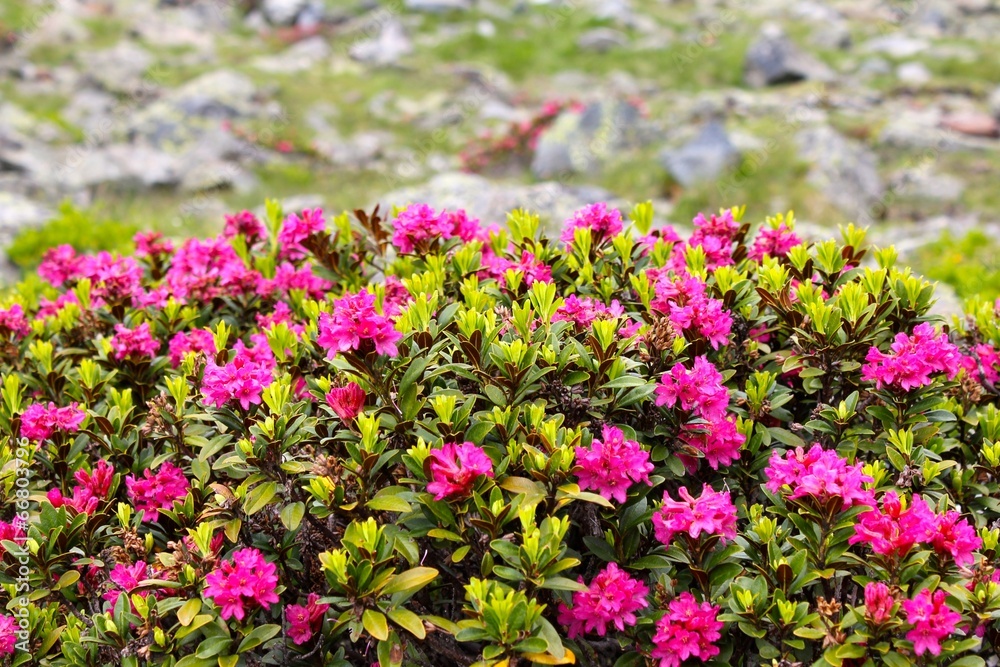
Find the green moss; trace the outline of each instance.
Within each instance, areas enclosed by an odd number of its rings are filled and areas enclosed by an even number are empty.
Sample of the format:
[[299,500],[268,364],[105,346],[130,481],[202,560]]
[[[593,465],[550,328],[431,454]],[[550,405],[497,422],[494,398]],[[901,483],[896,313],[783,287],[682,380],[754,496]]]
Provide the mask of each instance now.
[[949,233],[945,233],[939,242],[928,246],[919,251],[914,259],[915,266],[931,279],[942,281],[952,286],[961,298],[981,297],[992,300],[1000,296],[1000,245],[992,238],[977,230],[969,233],[963,237],[955,237]]
[[94,252],[103,250],[116,251],[128,251],[131,247],[131,238],[137,230],[136,226],[101,217],[94,212],[81,210],[66,202],[61,204],[57,215],[41,227],[21,231],[6,251],[14,263],[23,268],[31,268],[38,265],[46,250],[59,245],[68,244],[80,251]]

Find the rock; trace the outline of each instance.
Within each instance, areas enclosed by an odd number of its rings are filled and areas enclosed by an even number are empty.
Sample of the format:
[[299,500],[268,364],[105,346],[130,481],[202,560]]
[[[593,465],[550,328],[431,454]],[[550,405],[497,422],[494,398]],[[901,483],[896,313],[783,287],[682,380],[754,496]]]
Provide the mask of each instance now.
[[965,183],[959,178],[951,174],[939,173],[927,167],[918,167],[900,171],[893,176],[889,189],[897,194],[909,197],[932,200],[950,203],[957,201],[962,195],[965,189]]
[[261,56],[254,59],[251,63],[255,68],[265,72],[276,73],[289,73],[307,70],[330,57],[332,51],[324,38],[317,36],[297,42],[282,53],[271,56]]
[[621,31],[610,28],[596,28],[581,34],[577,41],[577,46],[582,50],[603,53],[627,45],[628,41],[628,37]]
[[997,118],[1000,119],[1000,87],[997,87],[990,96],[988,102],[991,113]]
[[263,16],[267,22],[273,25],[288,26],[294,25],[299,15],[309,4],[309,0],[264,0],[261,4],[260,8]]
[[878,163],[876,155],[860,143],[844,137],[827,125],[802,130],[796,137],[802,158],[812,164],[809,180],[822,191],[827,198],[844,213],[862,222],[868,222],[881,215],[876,206],[884,192],[878,171]]
[[465,11],[471,9],[472,5],[471,0],[404,0],[404,5],[406,9],[417,12],[440,14],[456,11]]
[[947,129],[967,135],[993,138],[1000,137],[1000,121],[995,117],[985,113],[969,111],[952,113],[942,118],[941,125]]
[[894,58],[910,58],[923,52],[931,46],[926,40],[911,37],[901,34],[890,34],[867,41],[860,49],[864,52],[884,54]]
[[151,85],[151,81],[144,84],[143,75],[154,62],[153,56],[131,41],[122,41],[115,46],[104,50],[79,54],[79,59],[88,76],[106,90],[119,93],[130,94],[146,85]]
[[531,167],[536,177],[545,178],[568,173],[589,173],[595,171],[617,151],[638,144],[641,139],[640,112],[634,105],[623,101],[602,101],[590,104],[581,111],[568,110],[559,115],[553,124],[541,135],[536,148]]
[[705,125],[696,137],[678,149],[669,149],[662,152],[660,158],[661,162],[676,182],[685,187],[714,180],[727,169],[736,165],[740,158],[740,153],[729,138],[723,125],[715,120]]
[[354,44],[349,50],[349,55],[355,60],[370,64],[382,66],[395,64],[399,59],[413,52],[413,45],[402,24],[398,19],[390,19],[382,23],[378,35],[370,39],[360,41]]
[[479,218],[483,224],[504,223],[507,212],[519,208],[524,208],[537,213],[547,222],[549,231],[559,230],[564,220],[581,207],[597,201],[615,201],[612,194],[600,188],[585,186],[571,186],[556,182],[544,182],[531,185],[496,182],[477,175],[453,172],[439,174],[424,184],[395,190],[379,198],[383,208],[417,202],[445,208],[465,208],[471,217]]
[[357,169],[369,168],[378,158],[382,157],[385,147],[392,141],[392,135],[384,132],[360,132],[346,140],[342,140],[335,136],[317,139],[314,143],[317,151],[335,165]]
[[764,27],[759,37],[750,47],[746,55],[744,67],[744,81],[752,87],[760,87],[790,83],[810,79],[828,79],[832,74],[829,69],[810,55],[803,52],[789,39],[779,27],[772,25]]
[[16,194],[0,191],[0,246],[6,247],[19,230],[25,227],[40,225],[52,217],[52,211],[41,204]]
[[480,36],[489,39],[495,37],[497,30],[494,22],[487,19],[480,19],[476,25],[476,33]]
[[924,64],[919,62],[909,62],[901,64],[897,67],[896,74],[897,78],[903,83],[918,86],[928,83],[932,78],[932,74]]

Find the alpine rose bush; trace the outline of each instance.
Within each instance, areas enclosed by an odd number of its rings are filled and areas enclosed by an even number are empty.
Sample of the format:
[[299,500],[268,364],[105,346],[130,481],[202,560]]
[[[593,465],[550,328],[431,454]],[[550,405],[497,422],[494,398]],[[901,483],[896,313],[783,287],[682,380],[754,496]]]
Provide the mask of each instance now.
[[623,212],[598,202],[545,234],[539,217],[522,210],[483,224],[465,212],[412,204],[386,217],[380,209],[335,215],[316,209],[288,212],[268,201],[263,217],[246,211],[228,216],[216,238],[177,240],[142,233],[134,256],[81,255],[68,246],[50,249],[38,273],[0,304],[0,665],[59,667],[452,666],[588,665],[609,667],[947,665],[982,667],[1000,657],[1000,409],[1000,321],[997,303],[969,302],[965,316],[947,322],[930,314],[934,287],[898,264],[894,249],[868,247],[863,230],[847,225],[839,242],[803,243],[790,215],[749,222],[740,208],[697,216],[687,237],[670,228],[653,229],[650,203]]

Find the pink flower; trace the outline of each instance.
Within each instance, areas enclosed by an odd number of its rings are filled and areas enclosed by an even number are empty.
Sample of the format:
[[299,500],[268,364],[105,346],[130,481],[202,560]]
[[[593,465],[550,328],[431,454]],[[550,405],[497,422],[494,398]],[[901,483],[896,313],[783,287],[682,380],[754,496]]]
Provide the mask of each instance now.
[[665,492],[662,506],[653,516],[654,531],[658,540],[667,546],[671,545],[675,533],[684,533],[697,540],[703,532],[706,536],[720,536],[722,542],[735,540],[736,534],[736,507],[732,504],[729,491],[717,492],[705,484],[698,498],[693,498],[685,487],[681,487],[678,492],[681,501],[675,501]]
[[790,249],[802,243],[801,239],[783,222],[777,227],[768,227],[761,229],[748,253],[748,258],[761,262],[765,256],[776,257],[785,257]]
[[[132,590],[138,587],[141,581],[149,578],[148,574],[149,570],[147,563],[141,561],[132,565],[116,564],[109,576],[110,580],[118,587],[109,590],[102,595],[103,599],[110,602],[113,608],[122,592],[130,595]],[[139,594],[145,598],[150,591],[144,591]]]
[[699,336],[707,340],[714,350],[727,343],[732,327],[732,318],[725,310],[722,302],[707,296],[705,283],[696,278],[688,276],[674,281],[664,274],[653,274],[650,278],[655,278],[654,286],[656,295],[650,304],[651,308],[666,314],[672,324],[689,335]]
[[866,358],[867,362],[862,369],[862,378],[867,381],[874,381],[877,389],[888,387],[898,390],[906,391],[931,384],[931,375],[942,373],[953,379],[962,365],[962,358],[957,347],[949,342],[946,335],[936,333],[929,323],[923,323],[915,326],[912,337],[902,333],[897,334],[888,354],[882,352],[876,347],[870,348]]
[[706,254],[706,268],[711,271],[719,267],[733,264],[732,251],[734,239],[740,228],[739,224],[734,220],[732,210],[727,210],[719,215],[712,215],[708,218],[699,213],[693,220],[694,231],[686,243],[676,243],[668,266],[677,274],[687,274],[686,259],[687,248],[700,246]]
[[571,295],[565,299],[564,303],[557,309],[552,321],[565,321],[572,322],[578,330],[588,329],[595,320],[614,319],[624,315],[624,310],[617,300],[612,301],[610,308],[594,298],[586,297],[581,298],[575,295]]
[[312,298],[321,298],[332,288],[332,284],[314,273],[312,265],[306,262],[300,267],[296,268],[294,264],[286,261],[281,263],[276,269],[274,278],[268,279],[259,276],[256,289],[258,295],[267,297],[286,296],[293,290],[302,291]]
[[317,343],[328,350],[328,356],[332,356],[337,352],[361,349],[363,345],[373,347],[376,352],[394,357],[398,354],[396,344],[402,337],[391,321],[377,313],[374,306],[376,296],[366,290],[356,294],[348,294],[334,302],[334,314],[321,313],[319,319],[319,332]]
[[627,498],[627,492],[633,483],[650,483],[648,474],[654,469],[648,452],[644,450],[638,442],[625,439],[623,432],[617,427],[604,425],[602,431],[602,440],[594,439],[589,448],[576,447],[575,452],[579,468],[578,475],[581,489],[593,489],[606,499],[614,499],[623,504]]
[[139,479],[132,475],[125,477],[129,499],[133,501],[136,509],[144,511],[144,522],[156,522],[159,517],[159,510],[171,509],[176,501],[183,499],[188,493],[190,485],[182,470],[169,461],[163,463],[155,474],[148,468]]
[[91,297],[97,302],[124,302],[138,298],[143,295],[142,281],[143,273],[141,268],[132,257],[122,257],[105,252],[81,257],[75,278],[89,278],[92,284]]
[[248,246],[252,246],[257,241],[261,239],[265,236],[266,232],[264,225],[252,212],[245,210],[235,215],[225,215],[225,227],[223,233],[223,237],[228,239],[239,235],[245,238]]
[[972,564],[975,560],[973,552],[982,546],[982,542],[975,529],[968,521],[962,518],[958,511],[950,510],[936,517],[935,528],[933,533],[930,537],[929,543],[940,556],[950,555],[957,566],[961,567]]
[[251,348],[246,348],[240,340],[234,347],[234,354],[231,360],[223,366],[217,365],[214,360],[208,360],[202,380],[202,393],[206,404],[222,407],[231,401],[237,401],[244,410],[249,410],[251,404],[261,404],[263,390],[272,383],[275,364],[271,351],[265,338]]
[[684,410],[692,412],[695,416],[708,421],[718,421],[725,417],[729,402],[729,391],[722,383],[722,376],[711,362],[704,356],[695,358],[690,372],[680,363],[675,364],[669,373],[664,373],[655,391],[657,406],[666,405],[671,408],[678,404]]
[[171,295],[179,300],[192,300],[210,302],[217,297],[242,295],[252,291],[256,284],[258,274],[246,266],[229,241],[221,237],[211,239],[188,239],[173,256],[165,278],[165,284]]
[[560,602],[558,621],[568,628],[569,638],[574,639],[590,632],[595,632],[601,636],[605,636],[609,626],[613,624],[620,633],[627,626],[634,626],[637,621],[636,612],[649,606],[647,599],[649,589],[644,583],[632,577],[615,563],[609,563],[607,567],[595,576],[587,590],[574,592],[571,606]]
[[160,341],[153,337],[148,323],[144,323],[134,329],[129,329],[121,324],[115,324],[115,334],[111,340],[111,345],[115,353],[115,358],[121,360],[127,358],[135,359],[150,358],[156,356],[160,346]]
[[325,223],[322,209],[304,209],[300,215],[292,214],[285,219],[278,234],[279,257],[293,261],[304,258],[309,252],[301,245],[310,235],[324,231]]
[[188,332],[179,332],[170,339],[168,351],[168,355],[173,368],[179,367],[186,355],[191,352],[208,357],[215,354],[216,350],[214,336],[211,331],[198,329]]
[[[740,433],[732,415],[722,419],[705,423],[693,423],[683,425],[679,438],[685,445],[705,459],[713,470],[717,470],[720,465],[729,465],[740,458],[740,451],[747,437]],[[678,456],[690,471],[696,471],[698,465],[697,458],[683,453]]]
[[589,205],[575,212],[571,218],[567,220],[560,238],[565,243],[570,247],[574,242],[576,229],[587,229],[591,231],[593,246],[597,247],[622,232],[623,227],[621,213],[616,209],[609,209],[604,202]]
[[891,594],[889,587],[885,583],[879,582],[869,582],[865,588],[865,601],[866,617],[875,624],[881,624],[886,622],[892,618],[892,610],[895,603],[895,599]]
[[[19,545],[23,545],[26,540],[26,534],[20,519],[15,518],[13,523],[8,523],[4,521],[0,520],[0,541],[8,541],[13,542]],[[6,552],[4,547],[0,544],[0,560]]]
[[365,391],[356,383],[350,382],[346,386],[332,389],[325,395],[327,402],[341,420],[347,421],[356,417],[362,410],[367,396]]
[[915,654],[919,656],[927,652],[936,656],[941,654],[940,642],[954,632],[962,616],[949,608],[946,604],[947,594],[942,590],[937,590],[932,594],[930,590],[924,588],[913,600],[903,600],[902,606],[907,618],[907,622],[914,627],[906,633],[906,639],[913,642]]
[[833,499],[840,499],[840,511],[856,504],[874,506],[874,499],[871,492],[864,489],[864,483],[870,483],[874,479],[862,473],[862,463],[850,465],[833,450],[825,450],[818,444],[814,444],[807,452],[801,447],[789,452],[783,457],[776,451],[772,453],[768,467],[764,471],[768,479],[766,488],[776,494],[786,486],[791,488],[790,499],[813,498],[822,505]]
[[75,250],[70,244],[64,244],[45,251],[37,273],[43,278],[55,286],[60,286],[79,275],[82,258],[77,255]]
[[315,593],[309,593],[306,605],[288,605],[285,609],[285,615],[289,623],[288,635],[296,645],[306,644],[315,632],[320,630],[325,612],[329,609],[330,605],[318,602],[320,596]]
[[86,413],[78,408],[76,402],[66,407],[57,407],[51,401],[47,406],[40,404],[33,404],[26,409],[21,416],[21,435],[36,442],[40,442],[51,437],[55,432],[73,433],[78,431],[80,425],[86,417]]
[[171,241],[164,238],[162,233],[158,232],[139,232],[134,235],[133,240],[136,247],[135,254],[140,257],[144,257],[156,260],[164,256],[174,253],[174,247]]
[[276,565],[265,560],[261,552],[253,548],[248,548],[234,551],[231,560],[222,561],[217,568],[206,576],[206,587],[203,593],[222,609],[220,615],[223,620],[234,618],[242,622],[246,616],[247,608],[258,605],[266,609],[279,601],[276,591],[278,581]]
[[0,338],[5,339],[12,337],[16,340],[23,338],[31,333],[31,326],[25,316],[23,308],[20,304],[13,304],[9,309],[0,309]]
[[720,632],[724,624],[716,619],[721,608],[706,602],[698,603],[690,592],[684,592],[669,603],[667,613],[657,622],[656,631],[652,639],[654,647],[650,657],[660,660],[659,667],[680,667],[681,663],[691,658],[696,658],[703,662],[719,654],[720,650],[714,643],[722,637]]
[[430,243],[451,238],[455,231],[455,226],[450,215],[445,211],[438,211],[425,204],[411,204],[401,212],[392,223],[393,229],[392,242],[402,253],[409,254],[414,252],[418,247],[425,251],[430,250]]
[[462,498],[470,495],[474,484],[481,474],[491,478],[494,476],[492,461],[482,448],[471,442],[460,444],[446,443],[439,449],[431,450],[425,465],[431,480],[426,489],[434,495],[435,500]]
[[13,655],[17,644],[19,626],[17,621],[12,615],[4,614],[0,616],[0,656],[7,655]]

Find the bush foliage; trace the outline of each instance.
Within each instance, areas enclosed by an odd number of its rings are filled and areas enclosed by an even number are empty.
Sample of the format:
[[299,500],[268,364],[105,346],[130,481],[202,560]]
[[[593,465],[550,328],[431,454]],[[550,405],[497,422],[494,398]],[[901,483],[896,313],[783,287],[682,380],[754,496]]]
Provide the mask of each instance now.
[[869,248],[861,228],[843,228],[841,242],[801,243],[789,215],[750,224],[738,208],[698,219],[687,240],[668,228],[650,232],[651,205],[638,205],[627,218],[599,203],[577,212],[556,241],[540,235],[538,217],[515,210],[504,229],[486,229],[464,214],[411,205],[383,220],[378,210],[325,219],[318,209],[287,215],[271,202],[263,221],[246,212],[228,218],[222,235],[174,244],[154,234],[139,234],[134,257],[51,249],[38,270],[48,285],[0,308],[0,553],[5,615],[0,615],[0,656],[10,664],[215,666],[295,665],[678,665],[682,664],[979,665],[997,653],[1000,438],[998,331],[995,305],[981,302],[948,327],[929,316],[933,286],[896,263],[894,250]]

